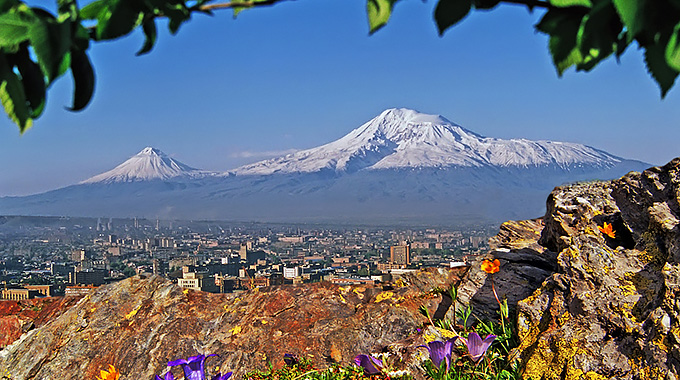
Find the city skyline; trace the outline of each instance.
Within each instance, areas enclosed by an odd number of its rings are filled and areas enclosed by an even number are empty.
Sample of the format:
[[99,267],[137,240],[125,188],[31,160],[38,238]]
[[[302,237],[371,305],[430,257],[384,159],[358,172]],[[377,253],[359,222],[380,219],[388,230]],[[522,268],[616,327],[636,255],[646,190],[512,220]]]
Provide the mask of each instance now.
[[62,108],[70,103],[71,78],[60,79],[49,92],[46,113],[23,137],[7,117],[0,120],[2,173],[0,183],[0,196],[32,194],[70,185],[110,169],[148,145],[156,147],[191,166],[207,170],[224,171],[279,154],[320,145],[339,138],[389,107],[406,107],[441,116],[484,136],[583,143],[622,157],[661,165],[678,155],[675,142],[680,136],[676,127],[678,90],[674,88],[662,102],[656,85],[646,72],[641,54],[631,46],[618,64],[612,57],[588,74],[569,71],[559,79],[547,51],[547,36],[535,33],[532,26],[541,16],[518,6],[502,6],[492,12],[475,12],[439,39],[431,15],[433,4],[416,2],[397,3],[392,21],[370,38],[363,4],[334,1],[323,3],[283,3],[267,9],[247,10],[231,21],[229,12],[193,19],[173,37],[160,27],[159,43],[148,56],[134,57],[142,42],[141,34],[93,46],[92,56],[98,83],[92,104],[81,113],[69,113]]

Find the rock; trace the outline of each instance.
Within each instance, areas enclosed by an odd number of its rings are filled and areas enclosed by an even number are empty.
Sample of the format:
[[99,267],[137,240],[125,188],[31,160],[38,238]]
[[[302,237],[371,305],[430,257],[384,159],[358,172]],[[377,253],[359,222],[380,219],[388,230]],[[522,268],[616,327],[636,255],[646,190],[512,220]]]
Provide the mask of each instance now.
[[60,315],[74,305],[80,299],[76,297],[63,298],[61,297],[49,297],[47,298],[40,298],[18,301],[0,301],[0,348],[3,348],[16,340],[24,333],[32,329],[43,325]]
[[[138,276],[99,288],[49,323],[34,328],[0,353],[0,373],[10,373],[13,380],[32,379],[94,379],[101,369],[113,364],[120,370],[122,379],[150,379],[166,371],[168,361],[193,355],[215,353],[221,356],[207,359],[208,373],[213,374],[217,365],[224,371],[234,371],[238,379],[246,371],[266,368],[268,359],[277,367],[283,365],[283,354],[289,353],[310,357],[316,365],[324,367],[338,361],[349,365],[356,354],[385,351],[392,352],[401,359],[397,366],[405,369],[413,360],[417,345],[425,343],[417,330],[426,320],[417,310],[422,304],[433,312],[441,301],[441,296],[430,291],[437,288],[446,288],[459,279],[453,272],[434,269],[406,276],[401,287],[385,290],[379,287],[355,286],[342,287],[328,283],[320,283],[261,288],[238,295],[213,294],[183,289],[156,275],[142,280]],[[182,369],[174,367],[173,371],[178,378]]]
[[[555,272],[529,297],[518,303],[518,327],[521,344],[519,348],[525,378],[542,379],[615,379],[619,380],[676,378],[680,369],[680,312],[677,301],[680,291],[680,232],[678,228],[680,212],[680,159],[675,159],[665,166],[652,168],[640,173],[630,173],[619,180],[576,184],[556,188],[549,197],[540,244],[557,254]],[[615,234],[612,238],[600,232],[598,228],[606,223],[612,224]]]
[[[473,306],[473,314],[482,319],[499,320],[499,305],[492,291],[492,278],[500,300],[507,299],[510,310],[513,314],[517,302],[530,296],[542,283],[549,276],[557,270],[556,254],[538,244],[538,240],[543,229],[543,220],[537,219],[526,221],[510,221],[502,224],[499,233],[489,241],[490,247],[489,254],[479,257],[473,261],[470,270],[464,277],[458,290],[459,294],[456,310],[459,310],[469,304]],[[491,275],[481,270],[481,262],[485,259],[497,259],[501,262],[500,272]],[[452,320],[454,311],[452,307],[446,316]]]

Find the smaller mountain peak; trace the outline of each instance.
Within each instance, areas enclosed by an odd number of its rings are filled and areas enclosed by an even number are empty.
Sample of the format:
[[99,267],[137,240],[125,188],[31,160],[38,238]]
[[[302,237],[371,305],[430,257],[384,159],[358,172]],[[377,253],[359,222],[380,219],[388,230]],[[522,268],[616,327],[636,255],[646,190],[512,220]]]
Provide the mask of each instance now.
[[90,178],[80,183],[103,183],[132,182],[154,180],[165,180],[173,178],[200,178],[214,175],[214,173],[193,168],[170,157],[158,149],[151,147],[146,147],[138,153],[113,169]]
[[137,155],[138,156],[157,156],[162,157],[166,156],[162,151],[156,148],[150,147],[146,147],[140,151]]

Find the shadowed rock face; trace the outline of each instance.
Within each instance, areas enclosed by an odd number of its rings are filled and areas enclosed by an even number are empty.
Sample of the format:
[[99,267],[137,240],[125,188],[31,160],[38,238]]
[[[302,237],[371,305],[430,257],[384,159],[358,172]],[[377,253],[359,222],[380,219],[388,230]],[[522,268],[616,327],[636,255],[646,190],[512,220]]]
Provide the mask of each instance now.
[[[557,269],[533,295],[518,303],[518,327],[522,343],[520,350],[526,376],[536,379],[580,379],[584,378],[649,379],[676,379],[680,368],[680,275],[680,234],[678,228],[680,213],[680,159],[675,159],[665,166],[652,168],[641,173],[632,173],[611,182],[585,183],[557,188],[550,195],[540,244],[557,253]],[[597,229],[606,222],[613,225],[615,238],[608,237]]]
[[[318,365],[325,366],[332,362],[350,363],[356,354],[381,351],[396,342],[402,352],[398,356],[411,363],[415,345],[424,343],[415,332],[426,321],[418,312],[418,306],[424,305],[433,312],[442,298],[429,293],[433,288],[445,288],[458,279],[454,272],[435,270],[405,278],[406,285],[389,290],[363,286],[341,287],[327,283],[263,288],[236,296],[184,290],[160,277],[141,278],[137,276],[115,284],[104,286],[86,296],[77,304],[49,323],[30,331],[0,353],[0,370],[10,373],[13,379],[92,379],[109,364],[114,364],[126,379],[150,379],[166,370],[168,361],[193,355],[215,353],[221,356],[207,359],[208,372],[214,375],[216,365],[239,376],[247,370],[264,369],[268,360],[280,367],[284,352],[310,356]],[[174,368],[175,375],[179,377],[182,369]]]
[[[503,223],[498,234],[489,240],[490,250],[489,254],[478,258],[473,262],[470,270],[464,278],[459,288],[459,296],[458,309],[463,308],[469,304],[473,306],[473,313],[483,319],[499,321],[499,306],[492,290],[492,277],[481,270],[481,262],[485,259],[499,259],[501,264],[500,271],[492,276],[498,296],[502,299],[507,297],[509,309],[514,312],[517,302],[528,297],[557,269],[556,262],[556,254],[538,244],[538,240],[544,225],[541,219],[523,221],[511,221]],[[452,308],[446,316],[451,319],[454,317]]]

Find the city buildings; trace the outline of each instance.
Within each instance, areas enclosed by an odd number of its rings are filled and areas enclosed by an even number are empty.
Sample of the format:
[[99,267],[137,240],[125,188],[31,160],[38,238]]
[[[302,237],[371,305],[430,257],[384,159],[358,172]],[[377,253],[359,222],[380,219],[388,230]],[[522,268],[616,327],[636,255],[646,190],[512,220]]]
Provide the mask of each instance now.
[[[330,281],[338,284],[359,283],[379,283],[393,280],[401,272],[431,266],[450,268],[452,262],[464,265],[466,256],[485,252],[487,238],[495,232],[482,226],[455,230],[443,228],[390,228],[306,227],[271,224],[233,224],[218,222],[189,222],[136,219],[112,219],[16,217],[16,222],[0,225],[0,281],[4,281],[7,289],[25,289],[29,291],[8,292],[7,297],[21,297],[83,294],[97,286],[141,273],[151,273],[171,279],[184,288],[217,292],[232,292],[257,287],[320,281]],[[32,288],[28,286],[52,286],[48,288]],[[10,225],[22,227],[9,229]]]

